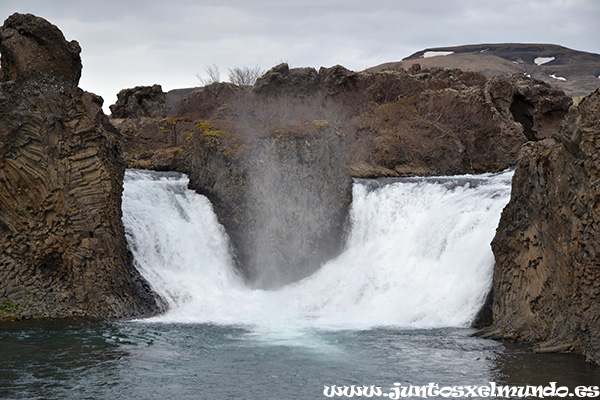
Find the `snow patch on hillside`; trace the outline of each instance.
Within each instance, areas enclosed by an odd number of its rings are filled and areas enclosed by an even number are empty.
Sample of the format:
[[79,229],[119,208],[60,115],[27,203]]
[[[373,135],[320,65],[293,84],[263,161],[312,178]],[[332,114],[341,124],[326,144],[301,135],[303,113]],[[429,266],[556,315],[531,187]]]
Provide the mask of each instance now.
[[444,56],[449,55],[455,53],[452,51],[428,51],[423,54],[423,58],[426,58],[438,56]]
[[555,57],[538,57],[534,59],[534,63],[539,66],[552,61],[555,60]]

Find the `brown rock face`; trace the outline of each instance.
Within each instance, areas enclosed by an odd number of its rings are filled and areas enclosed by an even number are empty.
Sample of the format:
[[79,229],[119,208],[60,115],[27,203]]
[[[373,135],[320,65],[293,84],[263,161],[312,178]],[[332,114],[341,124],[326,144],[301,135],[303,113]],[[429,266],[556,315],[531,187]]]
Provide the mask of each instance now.
[[[499,77],[488,80],[483,75],[457,70],[422,70],[417,66],[409,71],[385,71],[377,73],[362,73],[359,77],[358,86],[374,104],[370,105],[366,111],[362,111],[353,120],[358,129],[354,139],[353,166],[363,164],[370,165],[375,172],[382,167],[389,171],[389,175],[445,175],[497,171],[514,165],[521,145],[528,140],[537,140],[549,135],[555,129],[566,114],[571,103],[571,99],[543,82],[519,76],[509,78]],[[369,176],[367,168],[363,176]]]
[[566,114],[572,102],[571,98],[565,96],[561,90],[552,87],[548,84],[541,81],[529,79],[522,75],[514,75],[509,78],[500,76],[491,79],[488,84],[488,90],[496,105],[501,110],[507,106],[514,120],[522,125],[524,137],[531,141],[535,141],[554,136]]
[[308,96],[316,94],[319,87],[319,76],[317,72],[314,68],[297,68],[291,69],[285,62],[274,67],[265,73],[262,77],[258,78],[252,90],[255,94],[275,96],[285,93],[292,94],[296,96]]
[[121,197],[124,168],[118,136],[101,111],[102,99],[77,88],[81,67],[77,42],[67,42],[58,28],[36,16],[15,14],[7,19],[0,31],[0,51],[2,58],[0,99],[0,318],[61,317],[81,316],[92,317],[123,317],[157,312],[159,307],[148,286],[133,267],[127,250],[121,218]]
[[511,199],[503,214],[492,246],[496,260],[493,287],[493,324],[490,331],[493,335],[541,342],[538,350],[569,351],[582,352],[591,362],[600,363],[600,203],[600,90],[596,90],[577,106],[573,106],[560,128],[558,137],[526,144],[520,154],[513,181]]

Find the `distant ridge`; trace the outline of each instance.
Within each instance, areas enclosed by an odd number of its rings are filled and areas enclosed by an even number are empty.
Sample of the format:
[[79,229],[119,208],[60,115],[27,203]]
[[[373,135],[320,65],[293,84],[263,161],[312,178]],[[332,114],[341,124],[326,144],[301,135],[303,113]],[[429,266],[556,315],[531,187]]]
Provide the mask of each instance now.
[[196,87],[192,88],[188,88],[174,89],[167,92],[166,95],[165,104],[169,107],[173,108],[177,106],[180,102],[192,92],[196,90],[200,90],[202,87]]
[[414,64],[418,63],[424,68],[440,67],[447,68],[457,68],[467,71],[479,72],[489,77],[500,75],[511,75],[517,73],[525,74],[560,88],[568,95],[574,97],[583,96],[588,94],[600,86],[600,54],[573,50],[559,45],[551,44],[502,43],[504,44],[479,44],[450,47],[428,48],[415,53],[400,61],[384,63],[367,69],[370,73],[388,69],[407,69]]

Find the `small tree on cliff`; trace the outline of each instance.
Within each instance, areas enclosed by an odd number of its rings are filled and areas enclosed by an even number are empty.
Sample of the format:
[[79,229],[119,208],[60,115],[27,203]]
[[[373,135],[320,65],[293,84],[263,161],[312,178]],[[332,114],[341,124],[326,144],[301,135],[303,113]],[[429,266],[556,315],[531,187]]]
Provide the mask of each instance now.
[[230,82],[238,86],[251,86],[255,83],[258,78],[264,74],[264,70],[257,66],[253,68],[248,67],[236,67],[232,69],[229,69],[229,73],[228,77]]
[[219,83],[220,81],[220,72],[218,67],[215,63],[211,66],[206,66],[204,69],[208,77],[205,77],[198,73],[196,73],[196,76],[204,87],[213,83]]

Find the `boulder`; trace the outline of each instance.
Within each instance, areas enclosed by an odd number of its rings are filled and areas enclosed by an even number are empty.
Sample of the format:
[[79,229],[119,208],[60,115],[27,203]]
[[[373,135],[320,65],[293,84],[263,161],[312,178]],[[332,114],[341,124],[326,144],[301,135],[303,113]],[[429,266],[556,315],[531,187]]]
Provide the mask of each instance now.
[[133,266],[127,247],[121,217],[121,197],[124,169],[119,136],[101,110],[102,98],[77,88],[81,70],[81,62],[77,42],[67,42],[58,28],[43,19],[30,15],[13,14],[0,29],[0,52],[3,56],[0,89],[0,318],[77,317],[109,318],[146,315],[156,312],[161,308],[148,286]]
[[358,81],[359,74],[340,65],[336,65],[329,68],[321,67],[319,70],[319,90],[329,96],[343,95],[345,93],[356,90]]
[[596,90],[571,109],[561,125],[557,135],[537,142],[527,142],[519,156],[512,185],[511,200],[503,212],[492,246],[496,261],[494,272],[492,301],[493,323],[487,332],[490,336],[538,342],[537,349],[543,351],[550,349],[583,353],[590,362],[600,363],[600,185],[600,90]]

